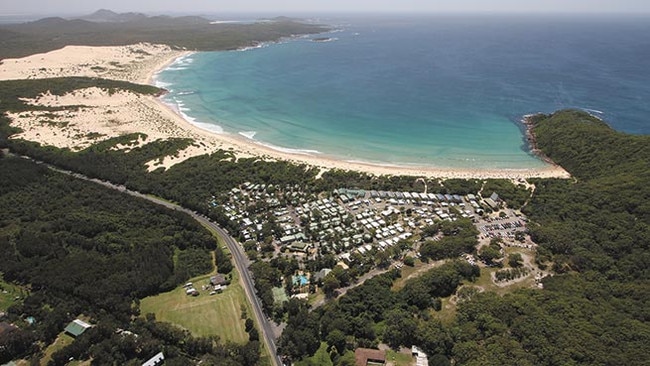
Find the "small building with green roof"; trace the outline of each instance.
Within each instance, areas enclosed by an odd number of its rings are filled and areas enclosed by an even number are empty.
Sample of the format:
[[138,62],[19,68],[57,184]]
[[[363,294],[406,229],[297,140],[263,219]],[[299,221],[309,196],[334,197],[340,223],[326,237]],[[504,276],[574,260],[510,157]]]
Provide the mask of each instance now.
[[65,333],[75,338],[84,333],[87,329],[92,327],[93,326],[79,319],[75,319],[66,326],[64,330]]

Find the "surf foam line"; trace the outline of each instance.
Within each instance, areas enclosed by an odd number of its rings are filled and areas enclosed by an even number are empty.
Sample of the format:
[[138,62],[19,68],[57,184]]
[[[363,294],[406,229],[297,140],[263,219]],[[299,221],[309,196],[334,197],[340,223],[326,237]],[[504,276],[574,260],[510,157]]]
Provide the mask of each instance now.
[[222,134],[225,132],[221,126],[215,124],[198,121],[196,118],[189,116],[186,112],[191,112],[191,109],[185,107],[185,105],[182,101],[178,101],[174,99],[174,102],[164,98],[160,98],[159,100],[174,112],[178,115],[182,117],[186,122],[194,126],[206,131],[218,134]]

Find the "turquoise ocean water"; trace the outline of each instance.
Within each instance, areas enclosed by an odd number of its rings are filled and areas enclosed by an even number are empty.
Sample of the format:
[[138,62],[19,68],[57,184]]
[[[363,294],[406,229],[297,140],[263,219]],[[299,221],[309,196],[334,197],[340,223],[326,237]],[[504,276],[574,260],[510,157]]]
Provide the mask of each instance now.
[[[533,168],[545,165],[528,152],[519,120],[526,114],[569,108],[583,109],[605,120],[618,130],[633,133],[650,133],[650,18],[574,17],[443,16],[417,17],[386,17],[321,19],[336,30],[330,33],[293,39],[248,50],[197,53],[180,60],[157,76],[157,83],[171,91],[164,99],[179,108],[186,117],[203,128],[240,135],[282,150],[326,155],[345,160],[390,164],[466,168]],[[329,37],[327,42],[315,42],[318,37]]]

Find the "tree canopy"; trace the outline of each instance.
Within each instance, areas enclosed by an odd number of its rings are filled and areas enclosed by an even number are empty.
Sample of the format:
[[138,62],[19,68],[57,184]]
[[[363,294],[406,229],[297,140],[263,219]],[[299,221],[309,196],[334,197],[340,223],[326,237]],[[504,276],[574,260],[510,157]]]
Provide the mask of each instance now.
[[[70,357],[81,359],[93,358],[96,363],[124,363],[135,360],[142,363],[166,346],[170,359],[187,359],[186,355],[199,358],[223,354],[244,355],[244,348],[219,344],[213,340],[194,338],[188,333],[154,321],[132,320],[139,315],[138,299],[172,289],[189,278],[214,270],[209,252],[215,249],[217,243],[210,233],[188,216],[109,189],[55,172],[24,159],[12,157],[0,157],[0,171],[12,173],[0,175],[0,268],[4,279],[29,289],[23,301],[8,307],[9,320],[23,324],[26,317],[37,319],[9,337],[0,338],[0,361],[5,362],[23,354],[36,353],[34,341],[50,344],[69,321],[82,313],[98,325],[53,355],[53,364],[65,364]],[[115,334],[117,329],[125,329],[140,336],[136,339]]]

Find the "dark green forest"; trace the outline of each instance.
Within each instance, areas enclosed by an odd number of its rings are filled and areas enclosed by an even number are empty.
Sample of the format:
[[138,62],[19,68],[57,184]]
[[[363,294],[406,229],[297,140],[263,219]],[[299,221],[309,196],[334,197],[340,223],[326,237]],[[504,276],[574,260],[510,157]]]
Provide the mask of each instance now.
[[[523,210],[528,217],[531,235],[538,244],[537,264],[550,269],[556,274],[543,280],[544,290],[521,289],[501,297],[492,293],[469,293],[459,304],[454,321],[441,323],[436,317],[442,299],[471,284],[478,274],[469,264],[450,262],[408,283],[400,292],[390,289],[399,272],[391,272],[370,280],[325,306],[310,312],[305,304],[293,300],[287,304],[288,326],[279,342],[282,352],[296,360],[314,353],[322,341],[328,343],[333,361],[343,364],[340,354],[357,346],[373,346],[381,342],[394,346],[417,344],[430,355],[431,364],[482,365],[647,365],[650,340],[650,275],[648,271],[650,234],[650,137],[622,134],[583,112],[565,111],[534,117],[533,129],[539,149],[570,172],[574,179],[532,179],[536,191]],[[419,187],[412,177],[374,177],[354,172],[332,171],[315,181],[317,170],[282,162],[266,162],[255,159],[232,160],[230,153],[222,151],[188,160],[169,169],[147,173],[143,163],[193,143],[186,140],[157,141],[124,153],[110,149],[115,143],[133,140],[134,135],[112,139],[77,153],[7,138],[12,132],[5,117],[0,120],[0,143],[15,153],[28,155],[64,168],[173,200],[208,215],[226,225],[225,216],[207,203],[242,182],[298,185],[312,193],[343,187],[373,189],[414,189]],[[85,249],[118,256],[121,250],[145,251],[148,240],[137,246],[117,245],[117,253],[111,252],[113,241],[79,241],[79,251],[66,241],[60,245],[16,247],[20,232],[32,232],[31,243],[58,242],[55,234],[64,223],[51,224],[41,233],[43,222],[30,217],[44,212],[37,209],[24,212],[25,220],[8,223],[3,231],[15,235],[3,245],[13,250],[3,268],[5,279],[39,286],[41,280],[58,281],[50,291],[67,289],[62,277],[44,275],[56,270],[30,258],[55,258],[62,255],[83,258]],[[507,181],[473,181],[451,180],[428,185],[439,192],[474,193],[481,188],[497,191],[512,206],[521,207],[530,193]],[[173,265],[147,282],[133,284],[133,277],[154,270],[145,266],[127,272],[110,291],[126,291],[133,299],[149,291],[158,291],[180,279]],[[48,88],[46,84],[27,84],[21,93],[0,94],[3,110],[21,108],[16,97]],[[27,185],[15,186],[4,173],[3,197],[28,195]],[[448,244],[462,252],[469,244],[471,233],[460,232]],[[61,180],[39,168],[41,173],[26,174],[39,182]],[[422,255],[437,259],[443,256],[435,244],[429,244]],[[69,193],[61,193],[62,199],[51,194],[41,199],[62,204]],[[98,271],[89,275],[100,280],[101,256],[92,257]],[[100,303],[77,310],[92,314],[105,306]],[[97,289],[85,288],[73,294],[85,299]],[[66,222],[66,231],[83,236],[72,222]],[[66,299],[47,294],[42,301],[60,301],[65,306]],[[20,211],[14,197],[8,212]],[[160,233],[153,229],[152,234],[142,236],[160,240]],[[19,270],[20,264],[24,261],[37,267]],[[83,203],[69,204],[71,216],[78,208]],[[77,214],[69,220],[91,220],[84,215]],[[27,204],[37,208],[44,203],[34,199]],[[84,196],[90,208],[100,203]],[[198,241],[192,248],[209,250]],[[115,322],[126,320],[112,314]],[[170,249],[181,244],[172,240]],[[114,301],[108,295],[101,301]],[[217,354],[222,348],[205,353]],[[233,352],[240,357],[246,351]],[[21,307],[31,306],[27,300]]]
[[[192,337],[189,333],[161,323],[148,316],[146,320],[133,318],[139,315],[138,302],[140,298],[170,290],[194,276],[210,272],[213,268],[209,252],[215,250],[216,242],[210,233],[188,216],[51,170],[24,159],[13,157],[1,157],[0,162],[0,268],[4,280],[20,285],[27,290],[25,299],[7,309],[9,321],[23,325],[20,330],[6,334],[0,340],[0,361],[5,362],[22,355],[38,355],[43,347],[51,343],[69,321],[82,314],[99,325],[75,340],[72,345],[54,353],[52,365],[65,364],[69,358],[82,359],[93,358],[94,364],[123,364],[129,361],[143,362],[163,349],[171,364],[187,364],[190,360],[227,358],[234,365],[248,365],[250,360],[259,357],[259,344],[233,345]],[[116,335],[116,329],[127,329],[139,337]],[[25,323],[26,316],[37,320],[31,325]]]
[[211,24],[209,20],[201,17],[178,17],[157,16],[153,17],[143,17],[124,22],[95,22],[79,19],[47,18],[32,22],[20,24],[7,24],[0,26],[0,59],[11,58],[18,58],[37,53],[43,53],[69,45],[106,46],[129,45],[142,42],[168,45],[175,48],[201,51],[230,50],[254,45],[263,42],[277,41],[282,38],[302,34],[319,33],[328,30],[322,26],[302,23],[286,18],[281,18],[266,22],[258,22],[250,24]]

